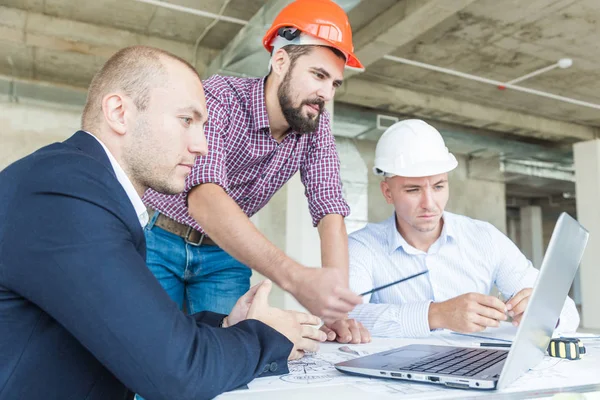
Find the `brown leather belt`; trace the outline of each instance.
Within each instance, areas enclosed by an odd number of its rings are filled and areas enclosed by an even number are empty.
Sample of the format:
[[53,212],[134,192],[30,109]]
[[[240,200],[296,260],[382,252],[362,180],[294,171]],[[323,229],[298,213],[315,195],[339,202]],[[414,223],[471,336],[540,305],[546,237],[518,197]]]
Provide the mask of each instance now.
[[[187,243],[196,246],[208,245],[217,246],[217,244],[204,234],[189,226],[180,223],[159,212],[159,214],[154,224],[154,225],[183,238]],[[152,216],[156,211],[148,208],[148,214]]]

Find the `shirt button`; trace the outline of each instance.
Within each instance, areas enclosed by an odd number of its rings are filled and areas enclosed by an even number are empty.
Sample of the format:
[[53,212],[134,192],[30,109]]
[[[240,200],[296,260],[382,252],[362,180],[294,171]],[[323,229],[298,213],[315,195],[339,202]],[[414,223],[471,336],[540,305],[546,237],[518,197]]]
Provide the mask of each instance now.
[[277,370],[278,366],[276,362],[272,362],[274,363],[271,363],[269,369],[271,372],[275,372]]
[[265,178],[266,174],[264,172],[261,176],[261,178]]

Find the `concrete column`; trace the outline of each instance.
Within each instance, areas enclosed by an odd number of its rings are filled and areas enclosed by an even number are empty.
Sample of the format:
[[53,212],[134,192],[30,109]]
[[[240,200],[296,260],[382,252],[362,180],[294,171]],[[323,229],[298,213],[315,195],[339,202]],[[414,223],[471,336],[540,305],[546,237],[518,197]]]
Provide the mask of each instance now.
[[600,140],[596,139],[591,141],[575,143],[574,148],[574,155],[576,174],[576,202],[578,219],[590,233],[589,240],[579,271],[579,286],[581,298],[582,314],[582,324],[585,328],[600,329],[600,292],[597,287],[600,277],[600,214],[599,210],[600,194]]
[[541,266],[544,251],[543,246],[543,234],[542,211],[540,206],[526,206],[520,208],[520,234],[520,249],[524,254],[533,264],[538,270]]
[[287,222],[286,237],[286,253],[294,260],[304,265],[311,266],[319,266],[321,263],[320,244],[320,240],[317,229],[313,227],[311,215],[308,210],[307,200],[304,194],[305,189],[300,179],[300,174],[298,173],[290,179],[287,185],[287,203],[286,218]]
[[340,171],[343,188],[343,195],[351,210],[350,215],[345,218],[346,229],[349,234],[365,226],[368,221],[368,207],[369,203],[368,194],[368,170],[360,152],[353,140],[342,137],[336,137],[336,146],[340,161]]
[[516,219],[511,217],[510,217],[508,218],[507,219],[507,236],[515,243],[519,243],[518,230],[518,224]]
[[390,217],[394,211],[394,207],[386,202],[381,192],[380,187],[381,177],[375,175],[372,171],[375,156],[376,142],[368,140],[357,140],[353,142],[359,152],[366,169],[366,173],[367,185],[366,189],[367,213],[367,222],[380,222]]
[[0,170],[17,160],[50,143],[65,140],[78,130],[80,126],[81,110],[80,108],[51,103],[37,102],[4,103],[0,100],[0,143]]
[[[458,162],[458,167],[449,173],[449,189],[450,193],[449,200],[446,210],[451,212],[486,221],[492,224],[502,232],[506,234],[506,202],[505,183],[488,179],[472,178],[472,165],[469,165],[468,159],[464,156],[456,154]],[[481,177],[489,176],[482,172]]]

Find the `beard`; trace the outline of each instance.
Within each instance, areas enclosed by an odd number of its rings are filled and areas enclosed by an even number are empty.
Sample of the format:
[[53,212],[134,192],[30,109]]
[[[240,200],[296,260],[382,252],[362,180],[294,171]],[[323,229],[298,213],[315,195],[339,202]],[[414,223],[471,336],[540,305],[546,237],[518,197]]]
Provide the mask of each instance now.
[[[324,101],[318,98],[303,100],[298,107],[294,107],[290,96],[291,90],[291,74],[292,70],[290,69],[286,74],[279,88],[277,93],[280,106],[283,114],[292,131],[302,134],[312,133],[318,130],[320,118],[324,108]],[[306,105],[317,105],[319,109],[317,115],[313,117],[303,115],[303,107]]]

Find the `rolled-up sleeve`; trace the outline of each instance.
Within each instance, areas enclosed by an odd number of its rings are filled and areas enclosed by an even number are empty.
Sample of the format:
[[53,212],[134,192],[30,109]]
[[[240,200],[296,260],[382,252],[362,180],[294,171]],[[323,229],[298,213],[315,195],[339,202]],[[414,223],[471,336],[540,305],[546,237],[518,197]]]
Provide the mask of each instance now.
[[226,152],[224,140],[224,135],[228,128],[230,123],[227,108],[219,99],[212,95],[207,90],[206,94],[207,108],[209,117],[204,130],[208,146],[208,154],[205,156],[197,156],[194,166],[186,181],[186,185],[185,190],[186,194],[195,186],[206,183],[213,183],[218,185],[227,191],[228,182],[226,166]]
[[338,214],[345,217],[349,215],[350,209],[343,197],[342,184],[340,174],[340,162],[330,124],[329,113],[325,110],[321,117],[319,129],[315,133],[306,157],[300,166],[301,179],[305,187],[305,194],[308,200],[309,210],[312,217],[313,226],[317,226],[320,220],[327,214]]

